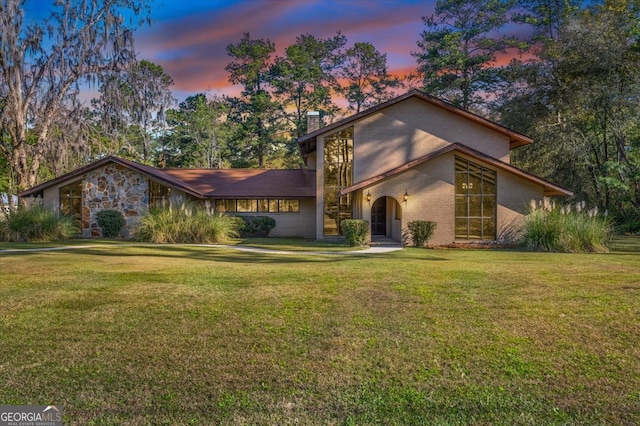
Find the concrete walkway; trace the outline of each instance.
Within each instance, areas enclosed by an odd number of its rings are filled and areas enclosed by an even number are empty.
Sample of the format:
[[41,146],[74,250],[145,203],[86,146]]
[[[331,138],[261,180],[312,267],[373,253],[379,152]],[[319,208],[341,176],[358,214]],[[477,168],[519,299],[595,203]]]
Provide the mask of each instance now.
[[[364,249],[352,251],[291,251],[261,248],[238,245],[208,244],[174,244],[166,246],[184,246],[205,247],[222,248],[246,252],[285,255],[307,255],[311,254],[320,255],[351,255],[374,254],[385,253],[402,250],[403,246],[398,243],[384,243],[382,244],[375,244],[370,247]],[[98,245],[67,246],[25,249],[0,249],[0,254],[42,252],[97,248],[136,246],[145,246],[145,244]],[[162,247],[162,245],[155,245],[152,247]]]

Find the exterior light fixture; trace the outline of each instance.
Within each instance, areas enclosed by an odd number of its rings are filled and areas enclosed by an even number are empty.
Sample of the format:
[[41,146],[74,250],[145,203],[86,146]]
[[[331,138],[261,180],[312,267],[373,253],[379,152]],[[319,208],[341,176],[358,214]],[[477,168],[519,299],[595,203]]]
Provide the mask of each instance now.
[[403,195],[404,199],[405,203],[406,203],[409,197],[409,195],[407,191],[405,191],[404,196]]
[[366,195],[366,199],[369,203],[370,202],[372,197],[370,193],[369,194],[369,190]]

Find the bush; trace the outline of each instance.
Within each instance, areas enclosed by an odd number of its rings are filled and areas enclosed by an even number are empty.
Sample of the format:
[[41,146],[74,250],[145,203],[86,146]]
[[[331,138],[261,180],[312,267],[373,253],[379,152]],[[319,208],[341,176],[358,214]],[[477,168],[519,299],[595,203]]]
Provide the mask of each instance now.
[[121,212],[114,210],[103,210],[97,213],[97,223],[101,229],[103,237],[112,238],[117,237],[126,224],[124,217]]
[[607,252],[612,230],[611,224],[607,217],[598,213],[597,208],[587,211],[584,207],[584,203],[579,203],[575,207],[567,206],[559,208],[546,199],[540,203],[532,203],[532,210],[525,218],[522,233],[521,245],[527,249],[535,251],[560,252]]
[[159,243],[216,243],[223,242],[238,236],[238,222],[233,218],[213,211],[209,205],[201,206],[191,203],[184,203],[179,207],[160,207],[150,209],[149,213],[141,219],[140,225],[135,232],[135,238],[140,241]]
[[360,246],[367,244],[369,232],[369,223],[367,220],[351,219],[345,219],[340,222],[340,227],[348,246]]
[[40,205],[36,205],[31,207],[20,207],[16,210],[8,213],[0,213],[3,217],[0,220],[0,240],[8,242],[44,242],[64,240],[69,239],[80,232],[80,228],[78,220],[72,216],[46,209]]
[[424,247],[431,238],[436,228],[436,222],[418,220],[407,223],[407,225],[410,236],[411,242],[414,247]]
[[244,222],[243,227],[239,229],[241,233],[241,236],[245,236],[266,237],[270,232],[276,225],[275,219],[267,216],[244,216],[237,219],[241,219]]

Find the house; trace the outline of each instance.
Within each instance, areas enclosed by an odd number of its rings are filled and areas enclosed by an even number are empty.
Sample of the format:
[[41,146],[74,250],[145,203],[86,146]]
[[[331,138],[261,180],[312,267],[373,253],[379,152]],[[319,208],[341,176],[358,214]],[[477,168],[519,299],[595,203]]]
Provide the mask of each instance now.
[[526,214],[532,201],[548,196],[572,196],[572,191],[510,165],[510,150],[532,143],[528,137],[419,91],[413,90],[384,103],[321,128],[318,113],[309,113],[310,133],[297,140],[306,168],[297,170],[193,169],[160,169],[115,157],[107,157],[21,193],[21,197],[40,196],[45,204],[56,209],[62,207],[79,214],[82,219],[82,236],[93,237],[101,235],[95,219],[97,212],[104,209],[116,209],[122,211],[127,221],[127,229],[131,229],[150,206],[169,201],[176,203],[187,199],[208,200],[217,210],[239,215],[269,215],[277,221],[270,236],[294,236],[324,239],[340,236],[340,220],[352,218],[369,220],[372,237],[380,235],[399,241],[409,221],[426,220],[438,223],[432,244],[499,240],[514,221]]

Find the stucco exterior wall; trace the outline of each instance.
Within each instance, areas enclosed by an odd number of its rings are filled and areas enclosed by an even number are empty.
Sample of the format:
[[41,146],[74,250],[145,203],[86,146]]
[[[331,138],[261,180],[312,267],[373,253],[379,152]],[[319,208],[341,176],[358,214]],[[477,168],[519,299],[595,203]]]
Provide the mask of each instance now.
[[241,216],[267,216],[271,217],[276,221],[276,225],[269,234],[269,237],[291,237],[316,238],[315,211],[315,199],[300,199],[300,211],[296,213],[232,213]]
[[[371,115],[355,123],[354,128],[354,181],[357,182],[382,173],[454,143],[458,142],[505,162],[509,163],[509,138],[505,135],[474,122],[417,99],[408,99]],[[318,143],[318,153],[322,152]]]
[[[367,193],[371,194],[371,202],[363,201],[361,218],[371,221],[371,207],[378,198],[386,196],[388,207],[390,199],[394,199],[400,208],[401,219],[396,221],[395,210],[387,209],[387,224],[388,236],[401,241],[401,229],[405,229],[408,222],[416,220],[436,221],[437,225],[434,235],[428,244],[435,245],[447,245],[455,242],[455,152],[446,154],[363,190],[359,192],[362,197]],[[506,172],[498,170],[497,177],[497,240],[507,242],[513,229],[528,212],[531,200],[541,200],[544,196],[542,187]],[[409,199],[404,203],[403,197],[406,190]]]
[[[408,222],[416,220],[424,220],[436,222],[437,226],[433,237],[430,243],[440,245],[452,243],[455,230],[454,211],[455,206],[454,189],[455,174],[453,154],[447,154],[425,163],[364,190],[363,193],[370,193],[372,197],[370,204],[365,201],[365,207],[362,218],[371,221],[371,205],[379,198],[383,196],[388,197],[387,224],[388,236],[400,241],[402,230],[406,228]],[[408,195],[408,200],[404,201],[405,190]],[[389,199],[395,200],[397,204],[389,203]],[[395,210],[389,210],[389,205]],[[399,212],[400,219],[397,218]]]
[[523,218],[529,212],[531,200],[542,200],[544,196],[543,188],[528,181],[503,171],[498,171],[497,180],[497,201],[498,205],[497,214],[497,226],[498,232],[497,236],[499,240],[509,241],[513,237],[512,230],[520,225]]

